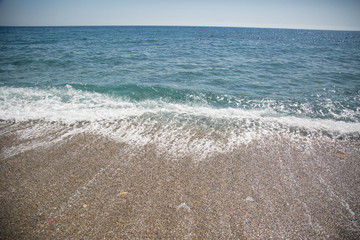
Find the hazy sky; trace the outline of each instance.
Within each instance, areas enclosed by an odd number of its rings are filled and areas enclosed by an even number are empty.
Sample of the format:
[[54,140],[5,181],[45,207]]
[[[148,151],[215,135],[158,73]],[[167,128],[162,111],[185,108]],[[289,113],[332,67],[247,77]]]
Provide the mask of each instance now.
[[217,26],[262,27],[319,29],[360,30],[360,0],[238,0],[0,0],[0,25],[6,26],[61,25],[166,25]]

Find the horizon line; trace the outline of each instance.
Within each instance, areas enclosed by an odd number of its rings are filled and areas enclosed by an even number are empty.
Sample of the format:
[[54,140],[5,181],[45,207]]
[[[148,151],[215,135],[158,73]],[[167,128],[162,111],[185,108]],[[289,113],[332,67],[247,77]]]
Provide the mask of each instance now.
[[0,27],[202,27],[225,28],[243,28],[266,29],[272,29],[295,30],[303,30],[326,31],[344,31],[359,32],[360,30],[360,29],[345,29],[347,28],[342,29],[338,28],[339,29],[324,28],[318,27],[320,28],[292,27],[282,27],[276,26],[272,27],[266,26],[234,26],[208,25],[159,25],[153,24],[155,25],[128,24],[120,25],[114,24],[104,25],[98,24],[100,25],[94,25],[88,24],[90,25],[0,25]]

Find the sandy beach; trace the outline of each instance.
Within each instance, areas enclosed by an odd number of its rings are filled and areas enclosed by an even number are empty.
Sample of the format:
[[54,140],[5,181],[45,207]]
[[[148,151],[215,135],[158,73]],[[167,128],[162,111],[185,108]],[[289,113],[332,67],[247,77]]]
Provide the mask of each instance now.
[[360,162],[359,143],[354,141],[313,142],[310,149],[307,143],[296,143],[277,137],[267,138],[249,143],[229,153],[212,154],[206,159],[196,160],[190,154],[175,158],[155,145],[150,144],[140,147],[114,141],[100,135],[83,133],[64,138],[55,144],[33,144],[46,141],[46,135],[25,139],[19,138],[14,131],[6,131],[12,123],[2,123],[0,141],[1,150],[0,171],[1,184],[0,239],[270,239],[359,239],[360,189]]

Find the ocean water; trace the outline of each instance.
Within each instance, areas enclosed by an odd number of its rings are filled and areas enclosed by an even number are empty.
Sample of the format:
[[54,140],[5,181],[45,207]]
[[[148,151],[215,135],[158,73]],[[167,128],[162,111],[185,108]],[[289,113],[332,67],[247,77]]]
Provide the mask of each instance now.
[[[86,133],[100,134],[118,141],[141,146],[151,143],[179,155],[188,154],[205,159],[210,153],[231,151],[254,140],[272,135],[305,141],[315,139],[357,141],[360,136],[360,32],[206,27],[1,27],[0,32],[0,117],[2,125],[11,123],[21,137],[34,139],[46,133],[50,135],[41,144],[61,141],[75,134]],[[12,130],[7,127],[1,130],[3,134]]]

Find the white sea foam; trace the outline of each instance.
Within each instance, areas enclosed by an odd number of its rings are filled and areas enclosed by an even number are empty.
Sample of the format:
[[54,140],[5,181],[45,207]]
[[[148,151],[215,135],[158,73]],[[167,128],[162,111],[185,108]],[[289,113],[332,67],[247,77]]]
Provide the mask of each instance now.
[[100,93],[77,90],[68,85],[66,89],[49,88],[45,89],[31,88],[22,88],[0,87],[0,118],[6,120],[12,120],[23,121],[41,119],[49,121],[59,121],[70,124],[79,121],[87,121],[91,122],[102,121],[112,121],[128,119],[132,117],[138,117],[146,115],[156,115],[160,118],[166,118],[166,114],[173,117],[188,119],[188,117],[203,118],[207,118],[215,120],[226,120],[234,123],[239,122],[248,123],[252,121],[257,121],[268,126],[273,125],[274,127],[278,124],[301,128],[322,130],[343,133],[360,132],[360,124],[356,122],[350,122],[338,121],[327,119],[317,119],[303,118],[292,116],[281,116],[269,108],[258,110],[246,110],[238,108],[215,108],[205,105],[198,105],[198,106],[174,103],[170,103],[162,101],[150,100],[139,102],[133,102],[118,98],[114,98]]
[[[135,146],[141,146],[152,143],[177,155],[194,154],[200,159],[206,157],[209,153],[230,151],[240,145],[276,132],[280,134],[310,135],[323,133],[339,135],[354,134],[360,134],[360,123],[320,119],[301,118],[293,116],[280,115],[270,108],[253,110],[246,110],[238,108],[216,108],[205,105],[190,105],[152,100],[137,102],[108,96],[100,93],[75,90],[70,85],[65,88],[50,88],[49,89],[0,87],[0,119],[22,121],[41,121],[32,127],[23,129],[18,131],[19,138],[28,139],[35,139],[31,145],[24,144],[16,149],[8,149],[8,155],[13,155],[22,149],[27,150],[31,148],[56,143],[67,137],[84,132],[100,134],[115,140],[128,143]],[[49,134],[50,137],[40,138],[44,134]]]

